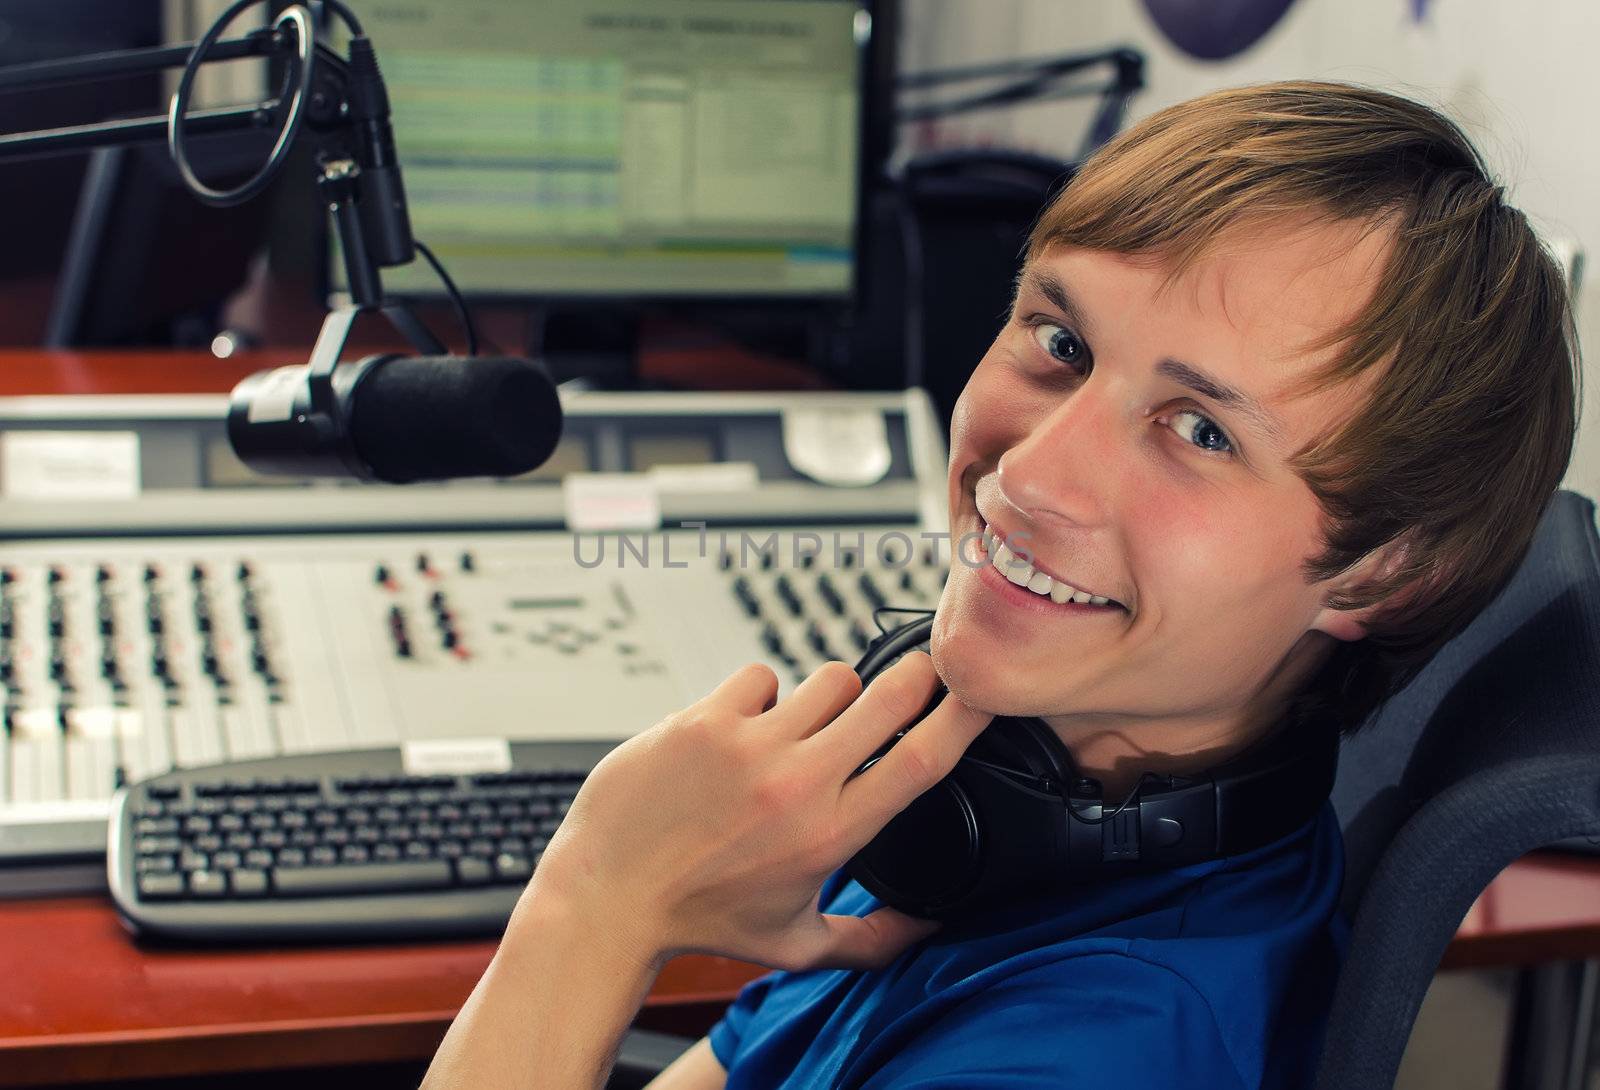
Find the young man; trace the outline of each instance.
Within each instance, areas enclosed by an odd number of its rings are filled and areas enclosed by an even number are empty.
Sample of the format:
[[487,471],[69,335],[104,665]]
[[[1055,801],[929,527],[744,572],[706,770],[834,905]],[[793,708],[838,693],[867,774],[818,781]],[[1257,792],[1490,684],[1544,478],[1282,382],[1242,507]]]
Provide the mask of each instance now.
[[[1287,838],[1234,858],[1105,881],[955,920],[939,930],[885,908],[835,871],[887,822],[946,773],[994,714],[1040,716],[1114,799],[1149,772],[1186,773],[1210,768],[1274,731],[1353,729],[1491,599],[1516,567],[1571,453],[1577,349],[1560,274],[1455,126],[1413,102],[1345,85],[1294,83],[1223,92],[1171,108],[1137,125],[1092,159],[1035,228],[1011,316],[972,377],[954,413],[949,480],[952,536],[967,541],[940,602],[929,657],[907,656],[862,693],[849,668],[830,663],[777,706],[771,671],[748,666],[699,703],[618,748],[592,775],[524,896],[497,956],[440,1048],[429,1085],[601,1086],[616,1044],[662,962],[680,951],[711,951],[787,969],[752,984],[710,1035],[657,1081],[663,1090],[751,1087],[1292,1087],[1308,1083],[1338,962],[1342,847],[1330,809]],[[850,775],[930,699],[936,672],[952,693],[866,774]]]

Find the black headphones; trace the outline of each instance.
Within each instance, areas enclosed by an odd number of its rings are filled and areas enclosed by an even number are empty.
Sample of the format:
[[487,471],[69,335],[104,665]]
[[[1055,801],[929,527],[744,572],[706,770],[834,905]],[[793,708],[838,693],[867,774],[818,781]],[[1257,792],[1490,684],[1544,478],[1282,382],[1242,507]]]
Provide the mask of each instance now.
[[[911,915],[936,919],[1134,870],[1175,867],[1243,853],[1284,837],[1311,820],[1329,796],[1337,766],[1338,736],[1336,730],[1281,730],[1211,771],[1187,778],[1146,773],[1126,800],[1108,807],[1099,781],[1079,775],[1065,746],[1047,724],[1036,718],[995,717],[947,777],[909,805],[847,863],[847,872],[880,900]],[[855,668],[865,684],[903,655],[927,643],[933,624],[932,615],[891,630],[873,642]],[[903,729],[857,771],[866,771],[905,733]]]

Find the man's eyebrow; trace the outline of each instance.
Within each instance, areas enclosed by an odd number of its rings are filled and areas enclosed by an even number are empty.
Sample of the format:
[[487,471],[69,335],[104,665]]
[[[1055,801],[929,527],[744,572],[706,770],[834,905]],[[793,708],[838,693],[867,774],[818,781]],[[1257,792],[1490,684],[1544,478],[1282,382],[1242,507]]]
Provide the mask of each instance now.
[[1275,443],[1281,443],[1284,430],[1275,417],[1251,396],[1221,383],[1189,364],[1169,358],[1160,361],[1155,367],[1158,373],[1218,404],[1239,413],[1252,422]]
[[1089,341],[1094,339],[1093,331],[1085,313],[1069,295],[1063,283],[1051,273],[1036,269],[1026,269],[1018,276],[1017,291],[1019,296],[1025,290],[1033,290],[1044,296],[1049,303],[1065,316],[1079,334]]

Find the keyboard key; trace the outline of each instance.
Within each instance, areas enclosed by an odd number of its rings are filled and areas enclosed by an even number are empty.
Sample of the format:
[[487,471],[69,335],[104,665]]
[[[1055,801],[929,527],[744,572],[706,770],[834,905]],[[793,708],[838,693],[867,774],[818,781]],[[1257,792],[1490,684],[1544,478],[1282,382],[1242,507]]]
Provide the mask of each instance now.
[[189,888],[192,896],[209,898],[225,896],[227,889],[227,875],[216,871],[195,871],[188,874]]
[[489,862],[483,859],[474,857],[458,858],[455,863],[456,872],[459,882],[464,885],[476,885],[488,883],[493,878],[493,871]]
[[179,873],[144,873],[137,876],[137,887],[139,896],[143,899],[153,900],[178,898],[183,895],[185,887],[184,876]]
[[278,867],[271,876],[277,893],[282,896],[333,896],[349,894],[357,895],[450,887],[454,881],[449,863],[442,860],[418,861],[328,866],[308,868]]
[[266,895],[268,886],[266,873],[262,870],[250,869],[240,869],[232,873],[232,893],[238,897],[262,897]]
[[532,861],[524,855],[502,852],[495,857],[495,867],[498,878],[503,881],[524,880],[532,876],[533,868]]

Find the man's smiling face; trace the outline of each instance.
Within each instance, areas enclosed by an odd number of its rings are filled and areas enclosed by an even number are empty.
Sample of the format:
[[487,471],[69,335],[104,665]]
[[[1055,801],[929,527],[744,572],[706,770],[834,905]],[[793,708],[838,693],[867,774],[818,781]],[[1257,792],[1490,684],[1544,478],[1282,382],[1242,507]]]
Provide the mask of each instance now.
[[[1294,398],[1289,389],[1336,352],[1307,347],[1354,317],[1375,289],[1389,235],[1348,224],[1234,231],[1172,282],[1159,261],[1062,246],[1045,251],[1025,269],[1012,315],[968,383],[954,411],[948,485],[954,539],[968,538],[965,556],[954,564],[937,616],[933,647],[942,678],[969,704],[994,713],[1045,715],[1069,741],[1141,730],[1137,747],[1171,754],[1224,744],[1296,688],[1333,640],[1360,638],[1359,619],[1323,607],[1333,583],[1306,584],[1301,565],[1322,548],[1323,515],[1314,496],[1286,459],[1358,406],[1362,394],[1348,385]],[[972,539],[987,528],[1033,564],[1014,561],[1007,580]],[[1074,603],[1068,588],[1111,601]]]

